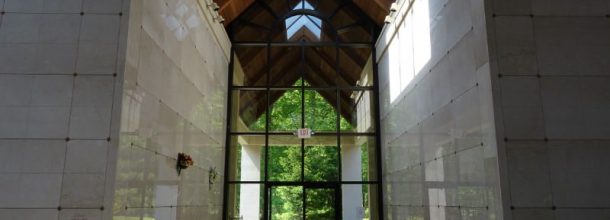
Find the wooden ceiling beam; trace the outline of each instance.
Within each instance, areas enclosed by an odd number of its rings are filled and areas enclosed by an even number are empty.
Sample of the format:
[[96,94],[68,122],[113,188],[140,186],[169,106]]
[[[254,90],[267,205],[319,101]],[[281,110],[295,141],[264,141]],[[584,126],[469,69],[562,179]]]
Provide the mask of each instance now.
[[216,3],[220,5],[218,12],[225,20],[224,23],[225,27],[231,23],[236,19],[248,8],[254,3],[254,0],[230,0],[226,1],[222,0],[215,0]]
[[[357,65],[362,69],[366,63],[366,59],[362,58],[357,52],[354,48],[340,48],[339,51],[341,51],[345,54]],[[346,50],[348,51],[345,51]]]
[[[259,118],[265,112],[269,110],[268,108],[274,104],[287,90],[273,90],[275,91],[270,91],[269,100],[269,106],[267,106],[267,103],[264,103],[263,108],[264,110],[258,112],[255,116],[255,118]],[[284,74],[286,75],[281,75],[279,80],[284,79],[287,81],[294,83],[295,82],[300,78],[300,74]],[[288,67],[291,68],[298,68],[298,65],[292,65]],[[289,76],[288,77],[288,78],[285,77]]]
[[357,7],[376,23],[379,26],[383,26],[384,18],[389,12],[390,7],[394,0],[352,0],[353,4]]
[[322,71],[322,69],[320,67],[316,66],[314,62],[309,58],[306,58],[305,61],[306,65],[315,73],[321,76],[321,77],[325,77],[327,79],[325,81],[329,83],[327,84],[333,86],[336,82],[327,78],[333,76],[338,77],[339,81],[340,80],[339,84],[349,85],[349,81],[348,83],[344,78],[336,76],[336,74],[334,73],[329,73]]
[[238,22],[241,24],[242,24],[253,27],[258,29],[262,29],[262,31],[270,31],[271,28],[260,24],[257,24],[251,21],[240,18]]
[[[267,69],[266,64],[265,65],[261,65],[261,67],[255,73],[250,76],[246,73],[245,74],[247,79],[257,79],[254,85],[261,85],[262,81],[266,81],[265,73],[266,74],[267,73]],[[279,51],[275,52],[275,56],[272,51],[270,51],[271,55],[272,56],[269,56],[271,60],[266,62],[269,63],[271,67],[272,66],[276,65],[276,63],[271,63],[271,61],[276,61],[286,57],[285,51],[290,47],[282,47]],[[266,47],[264,47],[260,49],[264,52],[267,50]],[[267,53],[265,53],[261,55],[263,55],[267,57]]]
[[[341,107],[337,108],[337,97],[335,91],[337,90],[315,90],[336,110],[341,110],[341,115],[346,118],[350,119],[352,115],[349,110],[350,102],[349,96],[345,92],[341,92],[340,95],[341,96],[339,101]],[[325,76],[324,72],[319,72],[315,75],[311,74],[306,74],[305,77],[308,82],[313,86],[323,84],[329,84],[329,79],[322,77],[317,78],[312,76]],[[308,65],[309,68],[312,68],[312,65]],[[322,71],[319,68],[318,71]]]
[[[328,54],[321,52],[321,51],[314,48],[313,50],[321,59],[325,63],[331,67],[334,68],[336,64],[330,63],[330,60],[334,60],[337,58],[331,58]],[[347,79],[343,78],[350,83],[347,85],[355,85],[356,81],[359,80],[359,76],[358,78],[351,77],[353,76],[347,71],[340,66],[337,67],[339,72],[344,74],[339,74],[340,77],[345,76],[349,77]]]
[[279,17],[275,11],[264,1],[262,0],[256,0],[257,3],[261,5],[261,7],[262,7],[271,15],[276,19],[280,18]]
[[[284,67],[277,73],[284,73],[293,71],[301,66],[297,65],[299,62],[299,60],[295,58],[292,62],[288,63],[290,65],[284,65]],[[259,94],[247,103],[243,103],[245,104],[240,108],[240,114],[245,111],[248,109],[246,108],[253,106],[255,101],[257,100],[263,97],[260,97],[264,95],[267,93],[262,93],[264,94]],[[279,74],[270,79],[273,81],[279,81],[281,80],[288,75],[294,75],[298,76],[294,80],[295,82],[300,76],[300,74]],[[292,77],[288,78],[288,82],[289,81],[293,80],[294,77]],[[283,60],[287,60],[289,59],[285,59]],[[266,81],[266,76],[265,79]]]

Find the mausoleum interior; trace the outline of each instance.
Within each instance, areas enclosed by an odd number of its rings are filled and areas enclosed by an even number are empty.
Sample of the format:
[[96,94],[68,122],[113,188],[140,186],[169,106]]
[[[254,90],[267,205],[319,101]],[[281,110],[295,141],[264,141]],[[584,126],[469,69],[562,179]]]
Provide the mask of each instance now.
[[0,220],[465,220],[610,220],[610,107],[610,0],[157,0],[0,0]]

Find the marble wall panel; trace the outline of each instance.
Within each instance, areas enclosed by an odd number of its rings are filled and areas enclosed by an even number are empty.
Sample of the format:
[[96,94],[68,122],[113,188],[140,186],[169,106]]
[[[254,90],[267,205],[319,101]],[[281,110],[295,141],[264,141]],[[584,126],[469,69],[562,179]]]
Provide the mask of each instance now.
[[122,68],[118,68],[117,61],[124,51],[117,46],[126,41],[126,37],[120,34],[121,29],[126,28],[125,21],[129,18],[128,7],[124,7],[127,0],[95,1],[79,0],[1,0],[0,5],[0,90],[0,132],[2,195],[0,201],[0,219],[73,219],[77,218],[102,219],[103,210],[111,210],[112,200],[110,192],[114,192],[112,184],[115,173],[113,169],[116,157],[119,118],[115,113],[122,96],[114,89],[120,85],[123,74]]
[[[380,104],[382,108],[382,147],[384,170],[384,209],[387,219],[495,219],[502,215],[499,175],[498,156],[496,146],[494,114],[488,54],[486,50],[487,34],[483,1],[457,1],[415,0],[411,9],[408,1],[402,1],[402,10],[412,9],[412,11],[395,13],[400,16],[390,28],[386,27],[377,45],[380,80]],[[417,68],[418,59],[413,62],[400,60],[401,65],[412,63],[416,71],[413,77],[402,77],[398,80],[408,79],[410,81],[400,82],[399,95],[394,94],[391,82],[397,80],[395,75],[409,74],[402,65],[398,70],[388,67],[394,64],[390,54],[393,49],[401,47],[401,52],[414,51],[412,56],[401,54],[400,58],[423,57],[421,37],[430,38],[430,44],[426,45],[430,51],[430,58]],[[416,29],[429,25],[429,30],[420,36],[414,31],[410,31],[413,37],[404,37],[410,32],[403,32],[411,25]],[[419,49],[407,48],[412,44],[401,42],[410,39]],[[429,17],[421,17],[423,12]],[[399,21],[412,23],[404,24]]]
[[[223,26],[209,18],[211,12],[204,2],[193,0],[167,2],[159,0],[132,0],[126,48],[125,76],[121,90],[123,98],[121,118],[119,152],[117,167],[120,167],[115,183],[113,218],[144,218],[184,220],[193,219],[220,219],[222,207],[224,148],[228,62],[228,45]],[[178,175],[176,168],[176,157],[181,152],[191,155],[195,164]],[[210,172],[217,172],[216,179],[210,179]]]
[[610,106],[608,92],[610,69],[607,62],[610,49],[610,26],[608,1],[565,1],[525,0],[515,1],[495,0],[490,2],[493,6],[487,12],[493,17],[487,21],[490,32],[490,57],[492,61],[491,73],[494,90],[495,112],[500,115],[496,119],[499,155],[505,155],[499,166],[505,170],[501,178],[507,183],[502,188],[504,195],[505,219],[606,219],[609,201],[606,190],[596,186],[607,184],[607,175],[602,174],[607,160],[599,156],[605,152],[610,130],[601,123],[608,123],[607,112]]

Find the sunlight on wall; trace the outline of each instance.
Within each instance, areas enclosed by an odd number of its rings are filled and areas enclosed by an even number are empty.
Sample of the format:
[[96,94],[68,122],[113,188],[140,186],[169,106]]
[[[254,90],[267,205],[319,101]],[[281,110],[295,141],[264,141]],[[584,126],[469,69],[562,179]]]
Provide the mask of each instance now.
[[184,40],[189,34],[189,30],[193,29],[197,27],[201,24],[196,10],[189,9],[188,5],[181,2],[173,12],[173,14],[164,14],[166,13],[160,15],[165,22],[165,24],[170,31],[172,31],[174,36],[180,41]]
[[431,56],[431,48],[430,29],[429,0],[420,0],[415,2],[413,13],[414,18],[413,29],[413,38],[414,46],[413,44],[414,54],[414,69],[417,74],[426,64],[430,60]]
[[[406,87],[410,84],[413,79],[429,61],[431,57],[430,23],[429,6],[429,0],[416,0],[412,9],[406,16],[400,26],[399,30],[392,43],[388,47],[387,53],[389,61],[389,78],[390,102],[394,102]],[[396,21],[401,21],[398,17]]]

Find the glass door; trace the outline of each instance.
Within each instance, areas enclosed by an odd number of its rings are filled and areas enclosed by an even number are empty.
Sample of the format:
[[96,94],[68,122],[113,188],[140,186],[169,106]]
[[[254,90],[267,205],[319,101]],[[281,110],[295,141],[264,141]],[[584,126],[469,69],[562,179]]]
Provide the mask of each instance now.
[[291,185],[271,185],[267,190],[269,197],[269,215],[271,220],[331,220],[340,219],[341,212],[339,207],[341,196],[338,186],[324,185],[290,186]]
[[305,200],[304,205],[305,215],[305,219],[318,220],[329,220],[340,219],[340,207],[338,207],[340,198],[340,193],[337,187],[306,187],[304,196]]
[[271,220],[299,220],[303,219],[303,212],[304,208],[303,203],[303,186],[273,185],[267,188],[269,199],[268,204],[269,216]]

